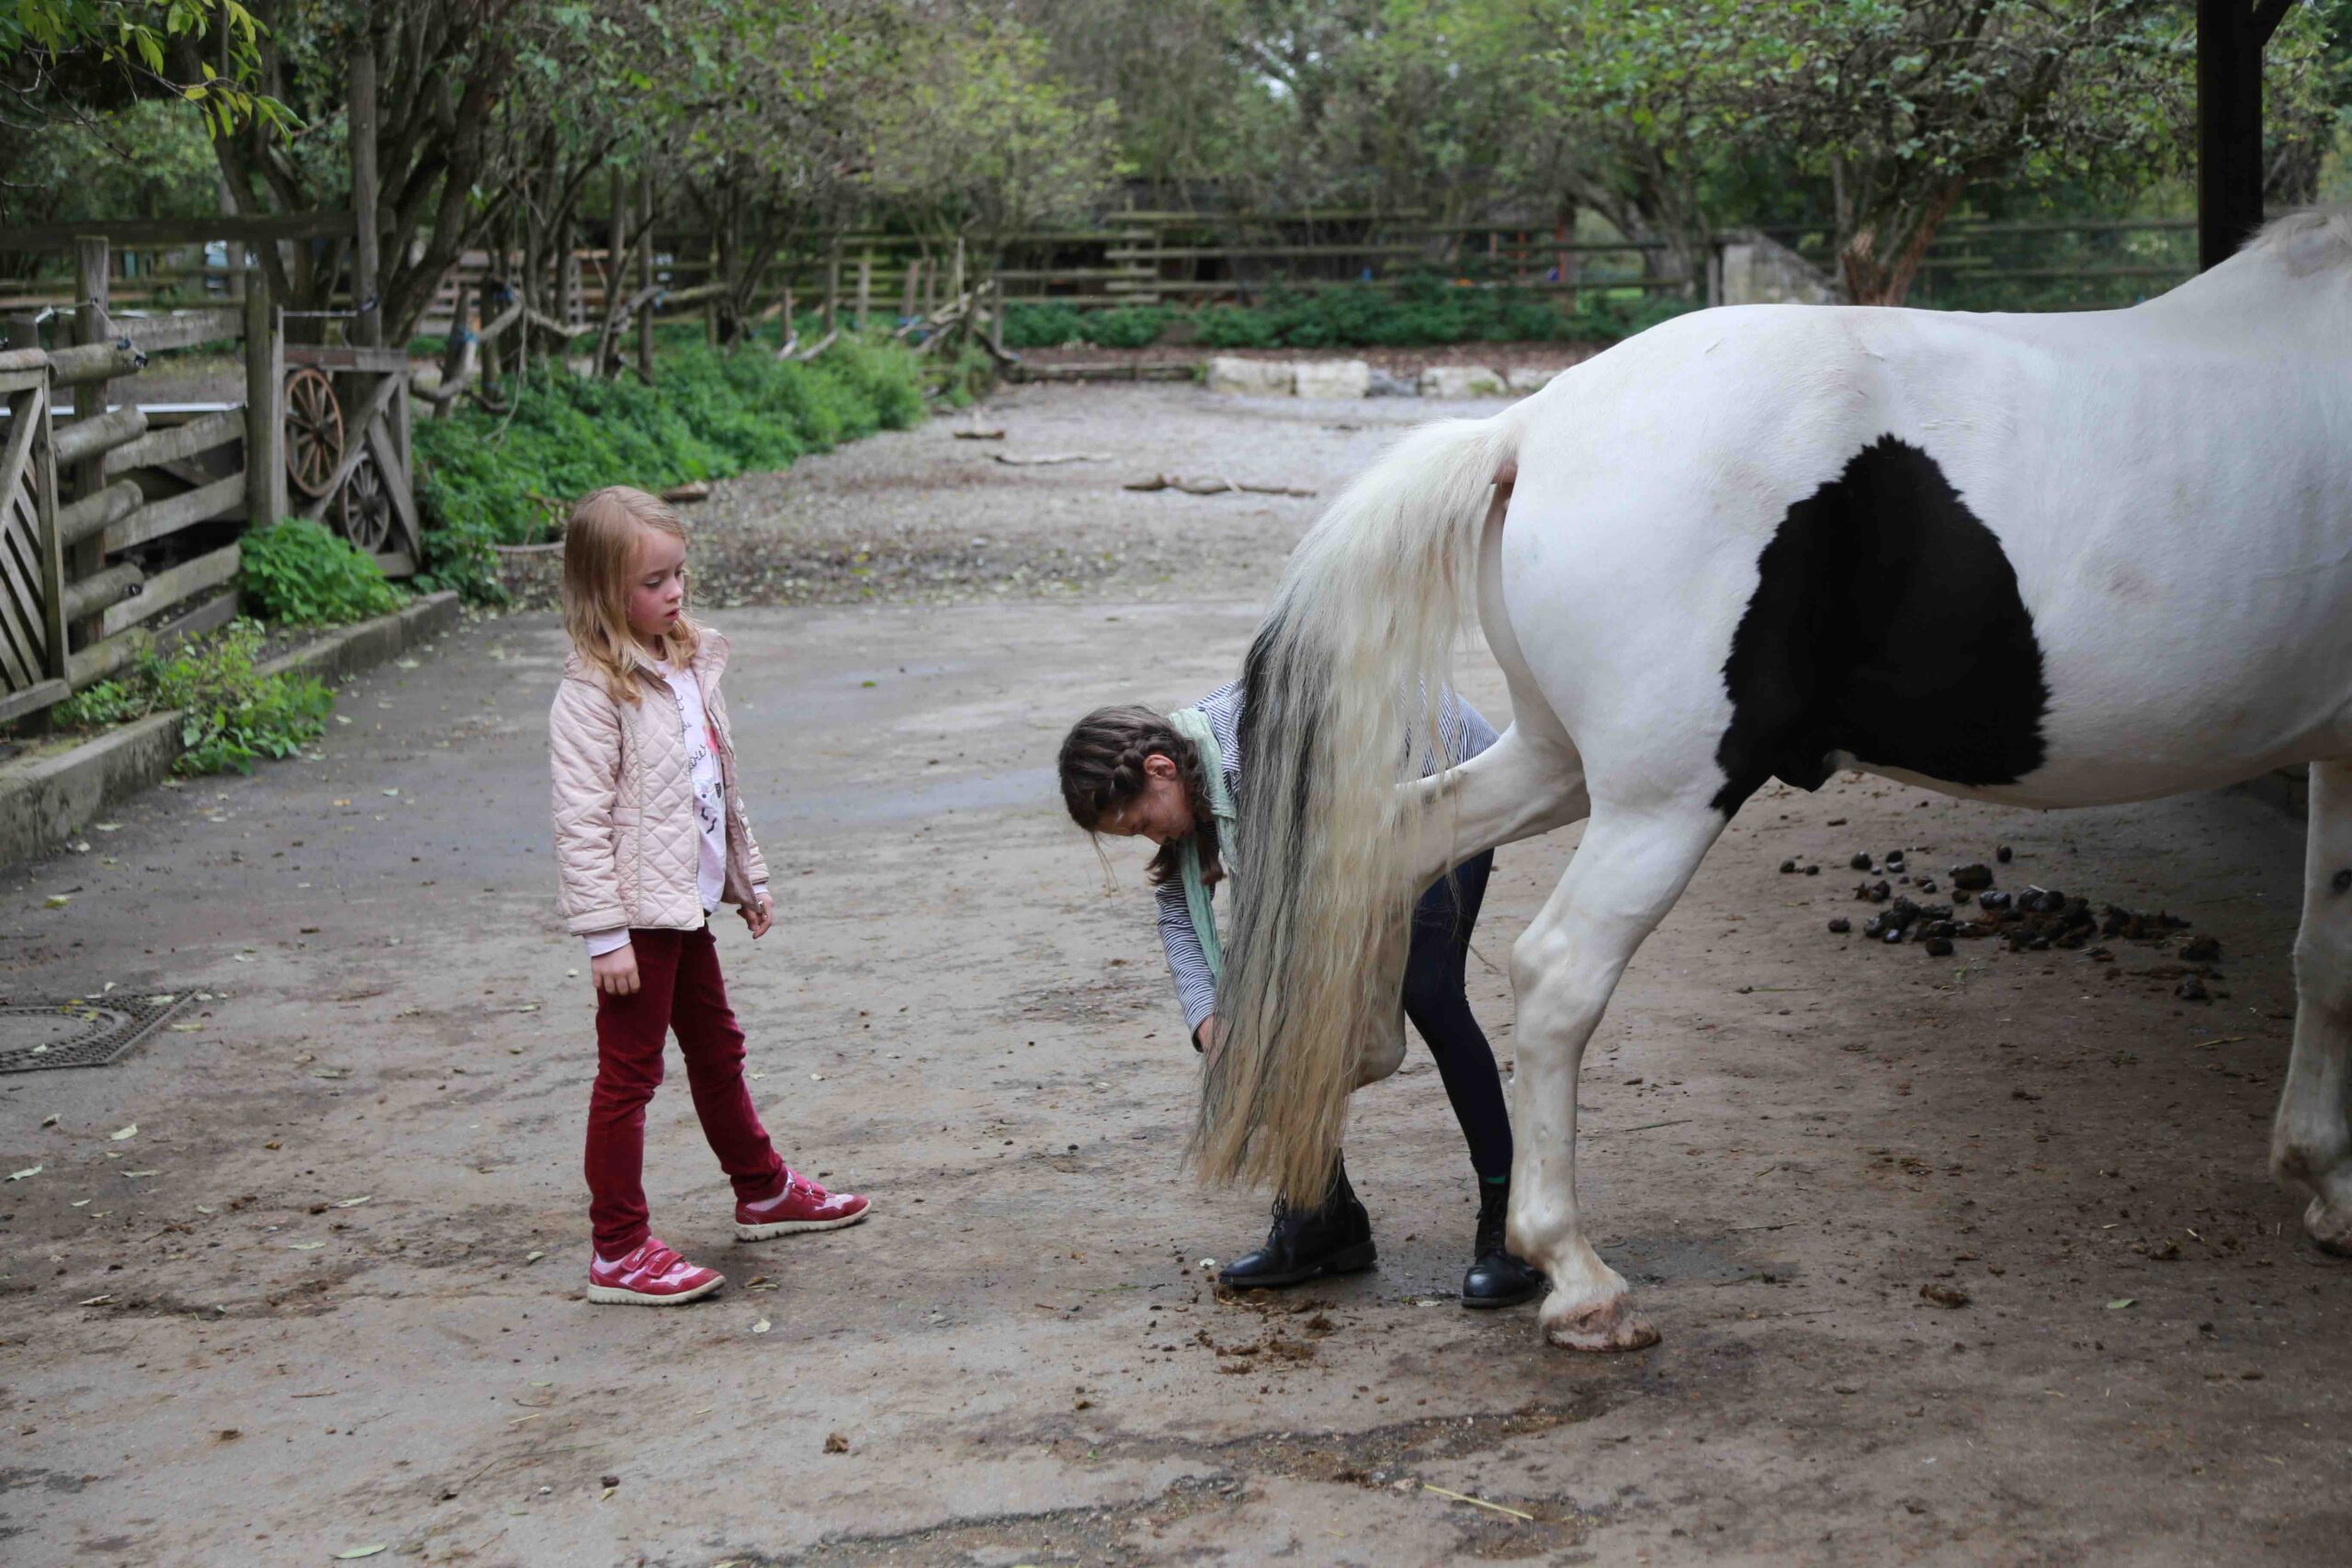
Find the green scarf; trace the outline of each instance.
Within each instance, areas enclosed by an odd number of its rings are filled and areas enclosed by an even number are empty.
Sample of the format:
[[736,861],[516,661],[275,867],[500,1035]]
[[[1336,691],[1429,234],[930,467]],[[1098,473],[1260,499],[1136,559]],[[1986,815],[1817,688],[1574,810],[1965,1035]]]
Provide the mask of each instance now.
[[[1168,716],[1172,728],[1195,746],[1205,777],[1212,813],[1217,825],[1221,844],[1230,846],[1236,817],[1235,807],[1225,783],[1221,752],[1207,717],[1198,708],[1181,708]],[[1214,980],[1222,983],[1224,960],[1214,916],[1211,889],[1204,883],[1196,835],[1189,835],[1181,842],[1180,862],[1188,912]]]

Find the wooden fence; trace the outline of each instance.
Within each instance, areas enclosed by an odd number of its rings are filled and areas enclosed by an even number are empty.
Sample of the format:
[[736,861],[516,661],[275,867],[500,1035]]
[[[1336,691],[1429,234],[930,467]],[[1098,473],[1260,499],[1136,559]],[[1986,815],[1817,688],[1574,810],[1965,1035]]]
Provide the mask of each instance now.
[[[85,233],[75,243],[72,298],[34,311],[19,305],[6,318],[9,347],[0,353],[0,722],[35,712],[123,668],[143,645],[219,626],[233,616],[244,529],[297,513],[328,521],[396,574],[413,571],[420,540],[409,471],[407,356],[401,351],[286,343],[282,317],[258,268],[241,271],[237,302],[160,314],[134,314],[114,298],[109,237]],[[243,358],[243,398],[141,403],[140,383],[171,367],[170,355],[198,347],[233,347]],[[234,231],[246,225],[226,219],[209,227]]]

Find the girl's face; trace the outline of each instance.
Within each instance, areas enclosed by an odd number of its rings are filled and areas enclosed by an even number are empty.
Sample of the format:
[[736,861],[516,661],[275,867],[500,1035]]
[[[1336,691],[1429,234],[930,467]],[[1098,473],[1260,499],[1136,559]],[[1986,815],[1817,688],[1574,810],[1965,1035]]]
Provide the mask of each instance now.
[[627,602],[627,615],[631,629],[639,641],[651,646],[675,628],[683,609],[685,589],[684,547],[683,541],[667,533],[648,527],[639,529],[636,562]]
[[1151,753],[1145,758],[1145,786],[1135,798],[1103,816],[1099,830],[1117,836],[1145,836],[1160,846],[1187,836],[1193,830],[1193,818],[1190,799],[1175,761],[1161,753]]

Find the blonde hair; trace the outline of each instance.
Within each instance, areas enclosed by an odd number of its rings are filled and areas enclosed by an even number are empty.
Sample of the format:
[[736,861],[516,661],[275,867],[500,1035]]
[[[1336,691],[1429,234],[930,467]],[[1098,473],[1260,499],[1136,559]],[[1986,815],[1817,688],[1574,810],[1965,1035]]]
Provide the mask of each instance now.
[[[627,606],[643,534],[649,530],[671,536],[684,545],[688,534],[680,515],[654,496],[630,487],[612,486],[595,491],[577,502],[565,526],[563,558],[563,609],[567,633],[584,660],[602,673],[615,701],[635,704],[641,694],[635,663],[637,639],[628,622]],[[698,627],[683,613],[663,639],[663,660],[676,666],[691,660],[698,645]]]

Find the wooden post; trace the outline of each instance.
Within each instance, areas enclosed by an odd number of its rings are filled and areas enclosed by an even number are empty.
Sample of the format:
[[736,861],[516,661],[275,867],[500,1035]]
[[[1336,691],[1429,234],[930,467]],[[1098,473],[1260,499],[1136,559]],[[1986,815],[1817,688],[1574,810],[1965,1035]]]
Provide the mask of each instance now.
[[946,295],[946,303],[952,307],[964,294],[966,287],[966,249],[964,238],[958,234],[954,251]]
[[[650,299],[638,317],[638,367],[640,378],[648,385],[652,385],[654,374],[654,335],[653,305]],[[635,215],[638,222],[650,230],[653,210],[650,170],[639,174]],[[655,282],[654,241],[649,232],[643,253],[639,279],[639,290],[650,289]]]
[[869,245],[859,258],[854,319],[854,329],[861,333],[865,330],[869,318],[874,253]]
[[[112,331],[108,308],[110,289],[108,242],[103,237],[76,238],[76,342],[85,345],[107,342]],[[94,536],[71,546],[64,561],[68,587],[96,574],[102,569],[105,552],[102,538]],[[109,383],[100,380],[82,384],[74,389],[74,422],[102,418],[108,411]],[[75,501],[94,494],[105,487],[103,451],[76,465],[72,475]],[[92,615],[75,623],[72,631],[84,646],[99,640],[103,634],[100,615]]]
[[[242,245],[231,243],[224,247],[224,259],[227,270],[226,282],[226,295],[231,303],[243,305],[246,273],[242,257]],[[225,181],[220,181],[218,185],[220,210],[222,217],[232,219],[239,215]]]
[[840,293],[841,271],[841,254],[840,242],[837,235],[829,244],[821,321],[823,332],[829,335],[836,330]]
[[901,321],[912,319],[917,310],[922,260],[919,254],[909,257],[905,264],[902,296],[899,312]]
[[2199,0],[2197,8],[2198,171],[2199,267],[2209,268],[2229,258],[2261,225],[2263,216],[2261,62],[2265,45],[2290,7],[2289,0]]
[[245,488],[248,526],[265,526],[288,514],[283,444],[283,347],[266,273],[254,267],[247,281],[245,314]]
[[[605,308],[605,317],[609,321],[616,299],[626,299],[631,289],[627,276],[627,260],[631,241],[630,189],[627,175],[616,169],[611,181],[612,219],[609,232]],[[594,367],[596,376],[608,375],[625,352],[622,344],[616,340],[607,348],[612,361]]]
[[349,62],[347,115],[355,238],[353,290],[358,316],[355,324],[356,343],[366,346],[379,346],[382,337],[377,130],[378,121],[378,73],[373,34],[362,32]]

